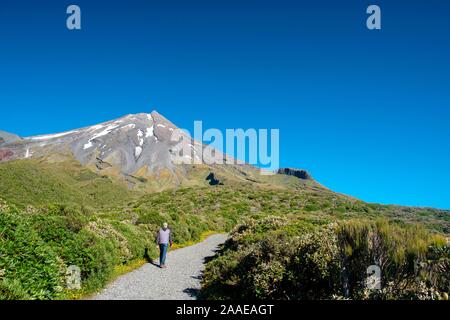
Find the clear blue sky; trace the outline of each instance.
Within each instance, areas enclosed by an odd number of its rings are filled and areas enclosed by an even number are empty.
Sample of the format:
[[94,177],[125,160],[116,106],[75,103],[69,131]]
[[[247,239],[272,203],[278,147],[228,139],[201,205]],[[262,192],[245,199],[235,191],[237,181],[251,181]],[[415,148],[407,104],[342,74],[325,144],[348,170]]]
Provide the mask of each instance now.
[[[332,189],[372,202],[439,207],[450,209],[450,42],[450,2],[441,0],[385,1],[318,0],[314,1],[256,0],[196,0],[48,1],[1,0],[0,6],[0,129],[24,136],[63,131],[112,119],[129,113],[146,112],[156,109],[180,127],[191,128],[193,120],[204,120],[204,126],[219,128],[279,128],[281,136],[281,166],[307,168],[317,180]],[[369,4],[379,4],[382,10],[382,31],[370,31],[365,28],[366,9]],[[82,11],[82,31],[68,31],[65,25],[68,4],[78,4]]]

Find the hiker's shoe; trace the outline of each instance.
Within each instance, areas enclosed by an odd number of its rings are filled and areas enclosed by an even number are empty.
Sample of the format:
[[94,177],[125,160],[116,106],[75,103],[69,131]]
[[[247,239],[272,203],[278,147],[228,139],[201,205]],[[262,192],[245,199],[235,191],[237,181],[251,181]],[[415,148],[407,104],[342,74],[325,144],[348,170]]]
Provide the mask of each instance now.
[[164,269],[167,268],[165,264],[164,264],[160,267]]

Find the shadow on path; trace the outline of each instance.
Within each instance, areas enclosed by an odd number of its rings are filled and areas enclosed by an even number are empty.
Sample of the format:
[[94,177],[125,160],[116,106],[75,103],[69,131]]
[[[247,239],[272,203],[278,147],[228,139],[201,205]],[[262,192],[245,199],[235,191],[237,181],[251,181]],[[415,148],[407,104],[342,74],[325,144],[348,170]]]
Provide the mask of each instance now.
[[144,259],[145,259],[149,262],[148,263],[156,267],[160,268],[159,264],[158,259],[155,260],[150,257],[149,253],[148,248],[145,248]]
[[200,290],[195,288],[186,288],[188,289],[184,289],[183,292],[187,294],[191,297],[197,299],[200,292]]

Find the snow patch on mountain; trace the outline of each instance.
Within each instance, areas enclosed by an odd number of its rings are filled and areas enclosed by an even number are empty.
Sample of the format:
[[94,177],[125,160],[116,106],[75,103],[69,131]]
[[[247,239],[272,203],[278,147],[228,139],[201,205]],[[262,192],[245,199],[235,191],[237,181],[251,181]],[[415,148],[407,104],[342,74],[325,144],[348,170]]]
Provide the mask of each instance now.
[[152,125],[151,127],[146,129],[146,132],[145,137],[148,138],[154,136],[154,126]]
[[91,137],[85,145],[84,143],[84,148],[82,149],[87,149],[92,147],[93,146],[92,141],[100,137],[104,136],[108,134],[113,130],[117,128],[120,125],[108,125],[107,128]]
[[48,140],[61,137],[77,132],[77,130],[73,131],[70,131],[62,133],[47,135],[35,136],[26,138],[24,139],[35,140]]
[[138,146],[135,148],[135,157],[136,159],[139,158],[142,153],[142,149],[143,151],[142,147]]
[[141,146],[144,144],[144,140],[143,137],[144,135],[143,131],[139,129],[137,135],[140,147]]

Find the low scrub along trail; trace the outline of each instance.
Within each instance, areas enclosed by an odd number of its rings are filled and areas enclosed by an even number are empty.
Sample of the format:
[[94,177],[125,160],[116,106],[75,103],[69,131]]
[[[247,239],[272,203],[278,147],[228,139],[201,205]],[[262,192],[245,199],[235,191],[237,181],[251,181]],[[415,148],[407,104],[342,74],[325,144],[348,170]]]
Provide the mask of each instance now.
[[137,269],[118,278],[110,284],[92,299],[105,300],[112,300],[116,299],[125,300],[139,300],[143,299],[147,300],[151,299],[168,300],[196,299],[196,294],[200,288],[201,275],[204,268],[205,258],[213,256],[218,246],[226,240],[227,235],[223,234],[217,234],[209,237],[200,243],[187,247],[168,252],[166,261],[167,269],[161,269],[154,263],[148,263]]

